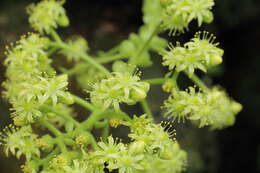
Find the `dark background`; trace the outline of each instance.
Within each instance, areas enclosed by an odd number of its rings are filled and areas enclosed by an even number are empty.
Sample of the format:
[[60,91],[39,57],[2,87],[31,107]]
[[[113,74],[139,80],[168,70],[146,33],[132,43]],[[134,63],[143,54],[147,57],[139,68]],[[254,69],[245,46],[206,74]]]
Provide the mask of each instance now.
[[[249,173],[260,172],[260,95],[260,0],[217,0],[214,9],[215,18],[213,23],[199,29],[193,23],[190,27],[190,32],[178,37],[177,40],[186,41],[198,30],[204,29],[215,34],[221,46],[225,51],[224,60],[224,64],[219,68],[218,73],[214,73],[210,76],[201,75],[207,83],[217,83],[223,86],[232,97],[243,104],[244,108],[242,112],[237,116],[237,120],[235,125],[220,131],[210,131],[206,128],[202,129],[196,129],[188,123],[176,125],[178,135],[177,139],[187,151],[189,155],[189,160],[187,172],[219,173],[247,172]],[[59,30],[64,37],[68,36],[72,34],[78,34],[84,36],[88,41],[94,55],[97,49],[107,50],[117,44],[122,40],[128,37],[129,33],[138,31],[138,27],[142,25],[141,0],[67,0],[65,6],[72,25],[68,28]],[[4,58],[3,50],[6,44],[19,39],[20,35],[30,31],[24,7],[31,2],[36,1],[16,0],[0,0],[0,49],[1,63]],[[0,173],[19,173],[19,161],[12,157],[6,158],[2,152],[0,154]],[[165,96],[161,96],[161,92],[160,88],[153,87],[149,96],[149,102],[159,118],[160,112],[158,105],[162,105],[162,100]],[[10,122],[8,115],[8,105],[5,101],[1,100],[0,111],[1,118],[0,125],[1,129]],[[155,64],[155,70],[147,69],[144,70],[144,76],[153,76],[152,70],[162,75],[166,71]],[[4,79],[4,68],[1,64],[0,69],[0,77],[1,83]],[[160,62],[159,56],[154,55],[154,62]],[[171,40],[176,40],[176,38],[168,38]],[[166,33],[163,37],[168,37]]]

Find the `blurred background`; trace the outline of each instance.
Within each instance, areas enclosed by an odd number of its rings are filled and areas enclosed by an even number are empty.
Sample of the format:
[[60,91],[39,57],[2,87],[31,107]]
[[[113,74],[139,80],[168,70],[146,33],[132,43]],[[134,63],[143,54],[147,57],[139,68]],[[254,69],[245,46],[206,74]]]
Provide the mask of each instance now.
[[[189,123],[175,125],[177,132],[177,139],[183,148],[188,152],[189,158],[187,173],[220,173],[247,172],[249,173],[260,172],[260,0],[216,0],[216,5],[214,9],[215,18],[213,23],[209,25],[205,25],[201,28],[197,28],[195,24],[191,24],[189,33],[174,38],[170,37],[166,34],[162,36],[174,42],[178,40],[182,42],[188,41],[197,30],[206,30],[216,35],[221,47],[225,50],[224,60],[224,64],[206,76],[202,74],[200,75],[207,84],[219,84],[225,88],[230,95],[244,106],[243,111],[237,116],[237,120],[235,125],[220,131],[210,131],[206,128],[200,129],[195,128]],[[127,38],[131,32],[137,32],[139,27],[142,25],[141,0],[79,0],[75,1],[71,0],[67,0],[65,6],[72,25],[68,28],[58,30],[65,38],[71,35],[75,34],[84,36],[88,41],[91,49],[91,53],[95,54],[97,50],[107,50]],[[0,55],[1,59],[0,72],[0,83],[4,80],[4,68],[2,64],[4,57],[4,51],[5,45],[19,39],[20,35],[31,31],[28,24],[25,8],[29,3],[37,1],[21,0],[0,0]],[[164,94],[159,86],[152,87],[149,97],[149,103],[159,121],[161,113],[160,106],[168,95]],[[0,155],[0,173],[20,173],[19,166],[22,162],[12,157],[7,158],[1,150]],[[161,76],[167,71],[160,66],[160,56],[154,55],[153,59],[154,63],[153,68],[141,69],[145,78],[157,76]],[[0,100],[0,130],[11,122],[9,116],[8,104],[5,100]],[[185,78],[179,82],[184,85],[189,84]],[[140,112],[138,105],[134,111]],[[120,134],[117,128],[114,132]]]

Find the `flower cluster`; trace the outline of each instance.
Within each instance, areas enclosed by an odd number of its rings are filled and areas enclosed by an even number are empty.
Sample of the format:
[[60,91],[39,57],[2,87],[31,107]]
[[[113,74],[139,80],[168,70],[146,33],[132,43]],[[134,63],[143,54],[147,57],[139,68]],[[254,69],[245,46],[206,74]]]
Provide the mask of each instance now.
[[67,16],[66,17],[66,12],[64,8],[62,6],[65,2],[65,0],[58,1],[56,0],[42,0],[40,3],[36,4],[32,4],[28,6],[27,11],[30,16],[29,21],[31,25],[34,30],[39,32],[42,33],[47,32],[45,33],[50,33],[51,30],[57,28],[57,26],[64,26],[64,27],[69,25],[69,20]]
[[69,93],[65,91],[68,84],[67,79],[68,81],[67,75],[56,76],[54,69],[50,66],[51,60],[47,56],[46,49],[47,51],[48,40],[45,39],[36,34],[30,34],[27,36],[23,36],[12,49],[8,49],[7,58],[4,63],[7,67],[6,75],[8,80],[3,84],[6,90],[3,95],[9,100],[13,107],[12,110],[15,111],[11,114],[15,117],[14,120],[17,125],[21,125],[29,122],[33,122],[36,117],[41,117],[42,113],[39,108],[44,104],[49,104],[56,105],[58,101],[69,104],[73,102],[72,98]]
[[21,155],[25,155],[27,160],[29,160],[34,156],[40,156],[40,152],[36,144],[36,141],[37,135],[33,134],[30,126],[24,126],[19,129],[11,125],[7,127],[6,127],[0,135],[1,145],[3,145],[5,149],[5,153],[8,157],[9,153],[9,152],[14,155],[16,155],[17,158],[20,158]]
[[[233,100],[222,90],[217,87],[207,88],[193,72],[197,69],[204,71],[222,62],[223,50],[217,47],[214,36],[206,32],[198,32],[191,41],[181,46],[178,42],[175,47],[170,45],[170,50],[164,51],[167,44],[166,40],[157,35],[164,29],[170,29],[173,34],[183,32],[193,19],[197,19],[199,27],[203,22],[209,23],[214,19],[210,10],[214,4],[213,0],[143,0],[143,18],[144,24],[137,34],[131,34],[129,38],[107,52],[100,52],[97,58],[93,58],[88,55],[89,48],[86,39],[77,36],[65,42],[54,30],[59,26],[66,26],[70,23],[62,6],[66,0],[43,0],[37,4],[30,5],[27,9],[30,24],[39,34],[29,33],[7,49],[5,62],[7,79],[3,84],[4,90],[4,97],[12,104],[11,113],[15,126],[11,125],[4,129],[0,136],[0,143],[4,148],[6,155],[13,154],[18,158],[25,156],[25,163],[22,167],[23,173],[103,173],[107,172],[132,173],[179,173],[186,169],[187,155],[180,147],[175,138],[175,131],[170,123],[155,124],[148,104],[145,100],[151,84],[163,84],[163,90],[172,95],[163,103],[167,111],[164,117],[180,120],[188,119],[200,127],[209,126],[213,129],[220,129],[234,124],[236,114],[242,109],[241,105]],[[135,66],[146,67],[152,65],[150,51],[158,52],[163,54],[163,65],[168,66],[171,71],[162,78],[149,79],[143,82]],[[48,56],[56,54],[64,54],[69,62],[75,61],[76,66],[62,74],[57,75],[55,70],[51,66],[52,61]],[[75,75],[80,87],[88,90],[91,103],[68,92],[68,75]],[[185,91],[179,90],[177,78],[182,71],[189,75],[190,79],[202,88],[203,92],[191,87]],[[150,116],[130,117],[120,108],[120,104],[133,105],[140,101],[144,112]],[[109,134],[110,127],[115,128],[122,125],[131,130],[128,135],[130,142],[125,143]],[[74,111],[68,106],[74,102],[87,109],[88,117],[81,122],[74,118]],[[101,141],[96,141],[98,133],[92,133],[94,128],[99,129],[102,133]],[[111,73],[102,63],[111,63],[112,67]],[[118,60],[127,58],[128,63]],[[38,130],[41,126],[45,130]],[[34,133],[39,131],[41,135]]]
[[139,76],[137,75],[133,75],[130,73],[124,73],[114,72],[112,76],[106,79],[102,79],[100,82],[96,83],[93,85],[93,89],[90,93],[91,102],[96,105],[105,109],[111,107],[111,106],[115,108],[117,110],[119,110],[119,103],[125,103],[131,105],[145,98],[147,93],[149,89],[149,84],[145,82],[141,82]]
[[164,106],[167,110],[165,116],[169,118],[178,119],[178,121],[183,120],[186,118],[191,120],[197,122],[199,127],[210,126],[211,129],[221,129],[225,127],[233,125],[235,121],[235,115],[241,111],[242,107],[239,103],[229,98],[225,92],[214,86],[210,91],[206,92],[196,92],[194,88],[190,87],[188,91],[173,91],[172,95],[165,102]]
[[207,69],[213,66],[219,65],[222,61],[222,57],[224,52],[223,50],[217,47],[219,43],[214,43],[216,37],[211,34],[211,35],[207,32],[203,32],[203,34],[200,33],[202,32],[197,32],[194,37],[190,42],[185,43],[183,47],[178,42],[176,46],[169,46],[170,50],[163,53],[163,65],[165,66],[169,66],[170,71],[171,70],[175,68],[177,72],[183,71],[187,72],[191,77],[196,69],[199,69],[205,72],[207,71]]
[[200,26],[201,26],[203,22],[210,23],[213,21],[213,15],[211,11],[210,11],[214,5],[214,1],[212,0],[162,0],[161,2],[163,7],[162,14],[162,27],[166,29],[170,29],[172,34],[174,35],[177,33],[181,33],[185,31],[185,29],[187,29],[189,24],[192,20],[197,19],[199,27]]
[[137,172],[142,172],[146,173],[155,172],[178,173],[182,171],[185,167],[186,161],[186,153],[180,149],[179,144],[171,139],[172,134],[164,130],[164,128],[159,124],[154,124],[144,115],[140,117],[136,117],[130,122],[124,122],[123,124],[130,127],[131,131],[129,136],[133,141],[127,145],[116,141],[110,136],[107,143],[103,142],[98,143],[99,149],[90,155],[91,160],[90,163],[95,162],[96,166],[102,169],[106,166],[110,171],[117,170],[121,173],[130,172],[128,173]]

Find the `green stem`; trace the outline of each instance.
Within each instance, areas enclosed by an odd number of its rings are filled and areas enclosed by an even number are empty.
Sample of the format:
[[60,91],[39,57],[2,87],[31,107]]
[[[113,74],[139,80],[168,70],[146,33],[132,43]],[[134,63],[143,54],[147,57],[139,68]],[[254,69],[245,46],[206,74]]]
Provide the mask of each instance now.
[[109,63],[109,62],[121,59],[124,59],[128,57],[123,57],[123,56],[119,54],[115,54],[117,55],[109,56],[105,57],[95,58],[97,62],[101,63],[102,64]]
[[[131,118],[125,113],[121,111],[117,111],[116,113],[117,117],[118,115],[120,119],[121,118],[123,120],[127,121],[131,121]],[[115,115],[115,112],[114,113]]]
[[119,47],[118,45],[114,47],[109,50],[104,52],[104,51],[99,52],[98,55],[105,56],[106,56],[109,55],[107,56],[115,54],[117,51],[118,53]]
[[150,79],[142,80],[143,82],[147,82],[151,84],[152,85],[160,85],[164,83],[167,79],[163,78],[153,78],[155,79]]
[[61,68],[60,70],[64,73],[70,76],[71,76],[79,72],[84,72],[84,71],[87,67],[88,65],[83,63],[83,64],[78,65],[74,67],[73,67],[70,69]]
[[89,130],[90,130],[95,126],[96,122],[100,121],[102,119],[110,116],[111,115],[115,115],[115,116],[117,115],[120,119],[128,121],[132,120],[131,119],[128,115],[121,111],[109,110],[105,111],[97,111],[92,113],[89,117],[89,118],[82,122],[81,125],[82,129]]
[[87,101],[82,99],[82,98],[79,97],[75,95],[72,95],[74,99],[75,102],[85,108],[93,112],[97,110],[97,108]]
[[94,126],[96,128],[104,128],[106,126],[107,122],[108,121],[98,121],[100,122],[96,122]]
[[50,32],[50,34],[56,42],[61,43],[62,43],[62,41],[60,37],[55,30],[51,29]]
[[103,113],[105,112],[95,112],[91,114],[88,118],[88,119],[81,123],[81,126],[83,129],[90,130],[94,127],[95,123],[97,122],[106,116],[107,115]]
[[55,41],[54,43],[50,43],[50,46],[51,44],[54,48],[56,47],[60,48],[65,49],[76,55],[80,57],[94,66],[108,76],[110,76],[111,75],[109,71],[99,63],[97,62],[86,54],[81,52],[79,52],[75,50],[71,47],[62,41],[58,34],[57,34],[55,30],[51,30],[50,33],[50,34],[53,38]]
[[151,111],[147,101],[145,100],[147,99],[144,99],[141,101],[140,102],[145,114],[147,114],[147,116],[153,119],[153,116],[152,111]]
[[57,138],[56,141],[57,145],[58,145],[62,152],[62,153],[66,153],[67,151],[66,145],[63,143],[62,138]]
[[75,126],[79,126],[80,124],[80,123],[73,119],[70,115],[64,114],[58,111],[52,107],[47,105],[44,105],[43,108],[48,111],[51,112],[52,112],[65,119],[66,120],[73,122]]
[[47,121],[42,118],[38,119],[39,123],[43,126],[47,128],[49,130],[56,136],[61,136],[62,134],[57,128]]
[[60,149],[56,147],[49,155],[44,158],[45,159],[40,160],[39,165],[44,165],[49,164],[49,161],[58,154],[60,150],[58,150]]
[[[66,74],[71,75],[69,76],[76,74],[76,73],[84,71],[84,68],[85,70],[88,66],[88,64],[83,64],[85,63],[78,65],[68,70],[64,69],[62,69],[62,73],[63,72]],[[105,63],[109,63],[109,62],[121,59],[122,59],[126,58],[119,55],[115,55],[117,56],[106,57],[96,58],[94,59],[99,63],[103,64]]]
[[95,139],[91,133],[89,133],[90,141],[90,143],[94,150],[97,150],[98,148],[98,147],[97,143]]
[[[196,74],[193,74],[190,78],[194,83],[204,91],[206,92],[210,90],[209,89],[201,80]],[[189,76],[187,72],[184,73],[188,76]]]
[[140,48],[140,52],[139,50],[134,57],[134,59],[140,56],[143,52],[143,51],[147,49],[154,36],[158,34],[160,28],[160,24],[161,24],[160,22],[157,26],[156,25],[154,30],[148,38],[141,49]]
[[175,71],[171,79],[174,83],[175,87],[176,90],[179,91],[178,83],[177,80],[180,73],[176,71]]
[[104,140],[106,140],[109,135],[109,132],[110,128],[108,120],[106,120],[106,123],[103,129],[102,138]]
[[110,72],[103,66],[94,59],[86,54],[81,52],[79,52],[75,50],[69,46],[65,43],[61,42],[55,42],[50,44],[54,47],[56,47],[67,50],[74,54],[75,55],[79,56],[80,57],[87,62],[95,67],[108,76],[111,76]]
[[52,48],[49,50],[48,50],[47,54],[48,58],[50,56],[57,51],[57,48],[54,47]]

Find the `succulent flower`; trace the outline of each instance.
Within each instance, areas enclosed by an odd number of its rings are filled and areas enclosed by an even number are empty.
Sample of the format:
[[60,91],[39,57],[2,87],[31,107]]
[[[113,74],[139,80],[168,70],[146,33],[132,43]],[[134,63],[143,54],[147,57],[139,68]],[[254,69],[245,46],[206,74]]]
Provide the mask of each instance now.
[[150,119],[145,115],[138,117],[135,116],[131,122],[125,122],[125,125],[129,126],[131,130],[129,136],[133,141],[129,146],[131,152],[136,154],[136,155],[140,154],[144,154],[144,158],[142,160],[143,172],[160,172],[164,171],[178,173],[185,169],[186,161],[187,159],[186,152],[180,149],[179,144],[175,141],[172,140],[172,137],[175,133],[175,131],[172,131],[168,128],[165,129],[162,124],[156,124],[152,123]]
[[29,126],[24,126],[19,129],[14,126],[10,125],[4,129],[0,136],[1,143],[4,147],[5,149],[5,153],[8,157],[9,153],[10,153],[14,155],[19,159],[22,154],[25,155],[27,160],[29,161],[32,157],[32,156],[36,156],[38,157],[40,156],[40,152],[36,144],[36,141],[37,135],[33,133],[31,127]]
[[91,172],[91,166],[90,168],[87,162],[87,161],[75,159],[75,160],[72,161],[72,165],[70,166],[68,166],[68,165],[63,168],[65,171],[65,173],[84,173]]
[[27,9],[27,13],[30,15],[29,20],[29,21],[31,25],[34,30],[40,32],[42,35],[44,32],[49,33],[53,29],[57,28],[57,26],[62,26],[64,27],[69,25],[69,20],[67,16],[66,17],[66,12],[64,8],[62,6],[65,2],[65,0],[58,1],[56,0],[44,0],[37,4],[33,4],[29,5]]
[[122,73],[114,72],[112,77],[108,78],[109,79],[104,79],[97,83],[93,85],[93,91],[90,92],[91,102],[100,107],[102,107],[105,109],[112,106],[113,107],[117,110],[119,110],[119,103],[134,104],[138,101],[139,101],[145,98],[147,93],[149,89],[149,84],[145,82],[141,82],[139,76],[130,74],[128,73]]
[[41,77],[40,80],[40,82],[37,87],[41,90],[42,94],[39,98],[39,102],[42,103],[46,102],[49,99],[51,99],[52,104],[55,105],[57,104],[58,100],[59,97],[69,99],[69,94],[65,91],[68,84],[68,76],[66,75],[61,75],[59,76],[58,76],[51,78],[50,79]]
[[224,52],[223,50],[217,47],[219,43],[214,43],[215,38],[214,35],[207,36],[210,34],[207,32],[203,32],[203,36],[201,38],[201,32],[197,32],[194,37],[190,42],[185,43],[183,47],[178,42],[176,46],[174,46],[170,44],[169,47],[169,51],[164,51],[163,54],[163,64],[164,66],[168,66],[170,70],[174,69],[178,72],[184,71],[188,73],[190,77],[192,76],[195,70],[195,69],[199,69],[205,72],[207,71],[207,69],[213,66],[219,65],[222,61],[222,57]]
[[162,0],[161,2],[163,7],[164,7],[162,11],[162,27],[168,29],[170,29],[170,32],[174,35],[178,33],[182,33],[186,30],[187,30],[189,24],[192,20],[197,19],[198,21],[198,26],[201,26],[203,21],[204,22],[209,23],[213,21],[213,15],[211,11],[210,11],[214,5],[214,1],[212,0],[177,0],[179,1],[173,0]]
[[21,167],[24,173],[37,173],[38,171],[38,166],[36,161],[32,160],[30,161],[28,161],[23,165]]
[[209,34],[208,32],[204,31],[202,35],[202,32],[197,32],[192,40],[184,45],[189,50],[194,54],[203,58],[205,64],[208,68],[214,66],[218,65],[222,63],[222,57],[224,53],[225,52],[221,49],[217,47],[220,44],[218,43],[214,43],[214,42],[216,38],[213,34]]
[[53,105],[56,105],[58,101],[69,104],[73,103],[73,100],[69,93],[65,91],[68,83],[66,75],[55,76],[55,72],[50,65],[51,60],[47,56],[46,52],[47,46],[48,41],[37,34],[32,33],[27,36],[23,36],[12,48],[7,50],[7,58],[4,63],[7,67],[6,75],[8,79],[3,85],[6,90],[3,95],[10,101],[13,106],[12,110],[14,111],[12,114],[17,125],[22,124],[30,123],[34,122],[35,118],[40,117],[44,114],[40,111],[40,107],[48,102],[52,102]]
[[165,102],[164,106],[167,110],[165,117],[181,120],[186,118],[198,122],[199,127],[209,126],[213,129],[221,129],[225,127],[233,125],[235,121],[235,115],[242,110],[242,106],[238,103],[229,98],[225,92],[214,86],[210,91],[206,92],[196,92],[194,88],[191,88],[187,91],[173,92],[169,99]]
[[204,64],[203,65],[203,61],[202,57],[198,56],[196,55],[198,54],[194,54],[184,47],[181,47],[179,43],[178,42],[176,47],[175,45],[175,47],[171,45],[170,46],[169,45],[170,51],[166,51],[163,56],[163,65],[165,66],[169,66],[169,70],[176,69],[177,72],[186,71],[188,72],[190,76],[194,73],[195,69],[199,69],[205,72],[206,72],[206,68]]
[[100,149],[92,153],[91,152],[91,157],[97,161],[101,166],[105,164],[106,163],[108,164],[108,168],[109,167],[115,163],[120,157],[120,153],[126,150],[126,146],[122,143],[121,142],[117,143],[117,141],[112,138],[114,137],[110,136],[109,135],[107,142],[99,142],[98,145]]

